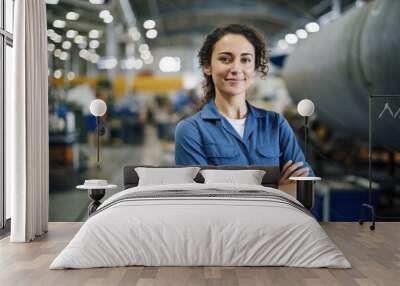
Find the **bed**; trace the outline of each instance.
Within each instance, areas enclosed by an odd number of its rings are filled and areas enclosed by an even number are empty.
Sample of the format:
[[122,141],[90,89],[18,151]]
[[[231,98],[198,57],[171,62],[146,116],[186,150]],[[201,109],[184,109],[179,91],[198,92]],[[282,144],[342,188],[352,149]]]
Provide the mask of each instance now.
[[[98,209],[84,224],[72,240],[50,265],[50,269],[109,267],[136,265],[153,266],[274,266],[351,268],[350,264],[343,254],[330,239],[307,209],[302,206],[297,200],[276,188],[279,177],[279,169],[275,167],[257,166],[244,167],[214,166],[198,166],[202,172],[209,169],[230,170],[238,170],[243,173],[250,169],[266,171],[259,185],[249,184],[204,182],[203,175],[199,172],[191,183],[179,183],[140,185],[137,166],[125,166],[124,171],[124,190],[112,196],[103,202]],[[145,166],[147,171],[152,166]]]

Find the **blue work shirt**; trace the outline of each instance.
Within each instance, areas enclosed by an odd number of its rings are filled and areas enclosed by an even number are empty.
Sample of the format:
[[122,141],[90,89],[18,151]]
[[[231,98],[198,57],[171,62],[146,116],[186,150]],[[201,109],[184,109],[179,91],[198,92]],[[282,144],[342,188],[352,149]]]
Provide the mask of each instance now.
[[[249,111],[245,123],[244,133],[242,138],[224,116],[219,113],[214,100],[210,100],[204,106],[201,111],[179,122],[176,128],[175,135],[175,161],[177,165],[259,165],[280,166],[281,169],[285,163],[290,160],[294,162],[305,162],[305,166],[309,167],[305,160],[304,155],[297,141],[294,133],[285,118],[277,113],[257,108],[246,102]],[[315,176],[310,167],[309,176]]]

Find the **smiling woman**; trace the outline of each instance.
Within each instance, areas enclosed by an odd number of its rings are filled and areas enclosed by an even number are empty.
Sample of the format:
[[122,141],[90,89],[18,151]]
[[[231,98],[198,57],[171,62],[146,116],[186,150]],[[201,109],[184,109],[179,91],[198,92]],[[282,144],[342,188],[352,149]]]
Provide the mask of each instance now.
[[288,178],[292,176],[306,176],[315,175],[306,162],[295,136],[287,121],[280,115],[274,112],[256,108],[246,101],[246,92],[252,84],[254,78],[258,71],[264,78],[268,71],[268,60],[265,41],[258,31],[251,27],[237,24],[232,24],[215,30],[207,36],[198,56],[205,80],[203,86],[204,96],[196,114],[180,122],[177,127],[175,136],[176,146],[175,158],[176,164],[185,165],[268,165],[281,167],[280,186],[291,182]]

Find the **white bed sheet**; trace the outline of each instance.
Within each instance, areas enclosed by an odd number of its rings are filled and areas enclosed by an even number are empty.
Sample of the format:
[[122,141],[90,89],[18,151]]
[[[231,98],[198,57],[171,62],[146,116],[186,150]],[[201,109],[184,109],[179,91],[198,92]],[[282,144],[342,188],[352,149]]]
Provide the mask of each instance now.
[[[110,206],[87,220],[72,240],[50,265],[50,269],[103,267],[135,265],[158,266],[276,266],[350,268],[350,264],[343,254],[331,240],[313,217],[288,204],[254,198],[187,198],[149,199],[125,201]],[[204,191],[208,189],[221,190],[260,190],[273,194],[277,194],[299,203],[290,196],[276,189],[260,186],[232,184],[198,184],[194,183],[159,186],[147,186],[131,188],[116,194],[105,201],[100,207],[101,209],[122,196],[135,192],[174,190],[193,190]]]

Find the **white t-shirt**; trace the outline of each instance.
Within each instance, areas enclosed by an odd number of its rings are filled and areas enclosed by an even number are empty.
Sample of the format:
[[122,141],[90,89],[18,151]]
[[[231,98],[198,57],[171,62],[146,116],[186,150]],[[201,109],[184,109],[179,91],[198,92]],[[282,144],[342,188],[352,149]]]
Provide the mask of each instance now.
[[245,122],[247,117],[246,117],[242,119],[233,119],[226,117],[225,117],[229,123],[230,123],[240,136],[242,139],[243,137],[245,126]]

